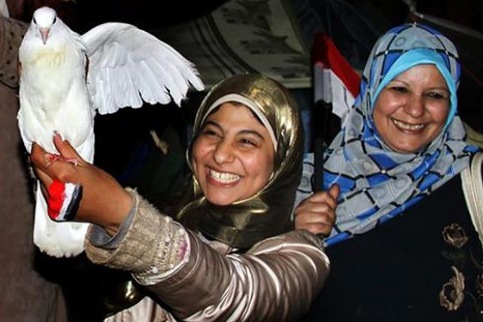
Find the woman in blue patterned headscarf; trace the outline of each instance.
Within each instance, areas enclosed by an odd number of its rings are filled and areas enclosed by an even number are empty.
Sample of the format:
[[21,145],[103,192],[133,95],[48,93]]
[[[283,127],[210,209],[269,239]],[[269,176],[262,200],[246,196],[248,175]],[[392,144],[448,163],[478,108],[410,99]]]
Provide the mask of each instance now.
[[[326,243],[330,245],[367,231],[401,213],[409,206],[414,204],[439,187],[467,166],[470,154],[477,149],[466,144],[463,125],[457,114],[457,102],[456,91],[460,76],[460,66],[456,48],[447,38],[435,30],[423,25],[406,24],[392,29],[379,40],[373,49],[364,70],[359,95],[353,108],[348,115],[342,130],[329,147],[324,168],[324,190],[337,183],[341,188],[341,192],[337,212],[337,223]],[[427,64],[434,65],[441,74],[448,88],[449,110],[444,126],[429,144],[416,151],[401,153],[388,146],[388,138],[382,137],[373,116],[375,104],[384,88],[399,75],[413,67]],[[419,132],[411,135],[421,135],[419,128]]]
[[[457,111],[457,91],[460,75],[460,67],[457,50],[450,40],[432,28],[418,24],[404,24],[388,31],[376,42],[363,72],[359,94],[353,107],[343,121],[342,128],[327,150],[324,167],[324,191],[337,184],[340,188],[336,213],[336,223],[329,237],[325,239],[332,268],[327,283],[304,321],[348,322],[359,321],[483,321],[483,252],[462,191],[462,184],[459,173],[467,167],[472,156],[478,149],[465,142],[465,131]],[[314,213],[307,215],[310,202],[304,201],[296,211],[296,224],[314,219]]]

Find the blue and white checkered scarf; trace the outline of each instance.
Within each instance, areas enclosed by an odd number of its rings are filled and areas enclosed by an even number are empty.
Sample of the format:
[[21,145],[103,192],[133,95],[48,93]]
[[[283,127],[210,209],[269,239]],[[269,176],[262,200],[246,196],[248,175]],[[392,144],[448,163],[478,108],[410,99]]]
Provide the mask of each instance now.
[[[363,73],[359,94],[353,107],[348,114],[341,130],[328,149],[324,158],[324,190],[337,183],[341,188],[337,210],[337,220],[331,234],[325,241],[327,246],[343,241],[357,234],[361,234],[394,217],[421,200],[468,166],[470,155],[478,150],[465,142],[466,133],[457,112],[457,104],[456,91],[460,76],[460,67],[457,50],[451,41],[434,29],[420,24],[404,24],[390,30],[377,41],[371,53]],[[374,104],[381,90],[396,76],[419,64],[434,64],[442,74],[450,91],[450,111],[444,130],[424,149],[416,153],[399,153],[392,150],[384,143],[377,133],[372,116]]]

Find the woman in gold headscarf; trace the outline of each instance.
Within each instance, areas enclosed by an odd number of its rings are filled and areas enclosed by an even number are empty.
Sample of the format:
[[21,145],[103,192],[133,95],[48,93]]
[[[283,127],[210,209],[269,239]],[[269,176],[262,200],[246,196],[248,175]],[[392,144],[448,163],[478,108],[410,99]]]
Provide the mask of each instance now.
[[[131,272],[137,282],[147,287],[153,294],[128,310],[117,313],[111,321],[172,321],[178,320],[201,321],[296,321],[308,310],[312,301],[323,285],[329,270],[329,262],[317,237],[305,230],[291,230],[291,216],[296,190],[301,174],[303,147],[303,133],[296,104],[289,91],[276,81],[260,75],[238,75],[221,82],[208,93],[198,111],[194,123],[193,140],[187,154],[188,163],[193,173],[191,186],[184,201],[172,217],[165,215],[150,204],[133,189],[124,189],[110,176],[100,169],[83,161],[68,142],[56,135],[53,140],[62,158],[55,161],[36,144],[30,156],[40,178],[47,189],[54,179],[81,184],[84,191],[74,220],[93,222],[86,239],[86,253],[94,263]],[[324,208],[327,217],[326,230],[330,231],[334,216],[335,200],[327,192],[322,201],[328,206]],[[78,159],[78,164],[73,167],[72,158]]]

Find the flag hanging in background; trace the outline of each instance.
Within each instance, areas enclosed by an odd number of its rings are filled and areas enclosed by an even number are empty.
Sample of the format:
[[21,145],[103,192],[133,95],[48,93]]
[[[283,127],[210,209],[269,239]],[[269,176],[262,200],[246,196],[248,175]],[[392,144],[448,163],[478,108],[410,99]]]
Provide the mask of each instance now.
[[[339,51],[329,36],[322,33],[317,33],[314,35],[313,70],[314,110],[312,112],[312,147],[313,155],[307,155],[304,161],[304,165],[303,182],[305,182],[305,186],[299,185],[299,192],[315,192],[322,189],[323,171],[323,156],[326,149],[344,121],[345,116],[353,104],[359,90],[360,77],[345,58]],[[338,118],[333,117],[335,114]]]
[[321,101],[332,106],[331,112],[343,119],[345,115],[354,102],[359,90],[360,76],[352,67],[339,51],[329,36],[322,33],[316,33],[314,37],[314,99],[316,103]]

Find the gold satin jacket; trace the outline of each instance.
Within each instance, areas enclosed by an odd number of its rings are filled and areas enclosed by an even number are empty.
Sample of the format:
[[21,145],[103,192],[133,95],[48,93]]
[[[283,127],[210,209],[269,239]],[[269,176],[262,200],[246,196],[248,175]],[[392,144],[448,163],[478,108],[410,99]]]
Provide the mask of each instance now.
[[[150,321],[270,321],[278,322],[299,320],[307,311],[323,285],[329,272],[329,261],[322,248],[322,243],[318,238],[307,231],[297,230],[263,240],[255,245],[243,254],[237,253],[224,244],[202,240],[197,233],[187,230],[167,216],[162,215],[151,205],[136,193],[132,192],[136,200],[134,219],[124,239],[116,249],[107,249],[94,246],[90,241],[91,229],[86,240],[86,253],[94,263],[131,271],[138,282],[147,286],[162,304],[157,304],[147,297],[138,304],[107,319],[112,322],[127,321],[139,322]],[[186,252],[180,261],[167,263],[162,259],[180,247],[180,240],[185,242]]]

